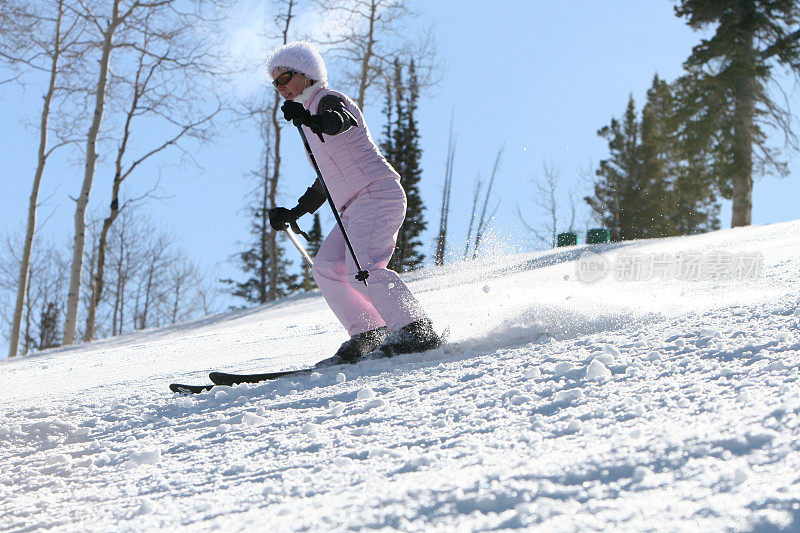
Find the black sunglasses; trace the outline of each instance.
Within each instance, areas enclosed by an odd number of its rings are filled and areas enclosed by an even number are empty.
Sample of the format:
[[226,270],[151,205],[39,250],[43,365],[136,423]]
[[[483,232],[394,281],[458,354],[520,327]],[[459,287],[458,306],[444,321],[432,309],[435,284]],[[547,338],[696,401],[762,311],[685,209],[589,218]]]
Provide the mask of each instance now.
[[272,83],[277,88],[285,85],[290,82],[294,75],[299,73],[295,71],[290,70],[283,73],[276,78]]

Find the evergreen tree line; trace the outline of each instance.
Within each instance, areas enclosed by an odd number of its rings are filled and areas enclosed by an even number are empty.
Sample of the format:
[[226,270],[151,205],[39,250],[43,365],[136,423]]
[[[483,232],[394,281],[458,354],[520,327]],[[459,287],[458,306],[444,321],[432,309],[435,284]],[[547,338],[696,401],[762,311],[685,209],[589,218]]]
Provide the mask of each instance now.
[[720,199],[732,200],[732,227],[751,224],[753,177],[770,174],[785,177],[788,171],[777,150],[767,144],[767,131],[771,129],[783,133],[790,147],[798,148],[797,136],[791,128],[794,118],[786,107],[772,97],[768,89],[777,68],[784,68],[796,76],[800,73],[800,6],[795,0],[740,0],[732,3],[713,0],[680,0],[675,7],[676,16],[685,18],[690,27],[697,30],[714,28],[714,35],[698,44],[684,64],[685,74],[670,84],[655,76],[640,114],[631,95],[624,115],[597,131],[608,142],[609,154],[596,171],[593,195],[584,198],[594,215],[611,233],[612,240],[621,240],[691,234],[719,228]]

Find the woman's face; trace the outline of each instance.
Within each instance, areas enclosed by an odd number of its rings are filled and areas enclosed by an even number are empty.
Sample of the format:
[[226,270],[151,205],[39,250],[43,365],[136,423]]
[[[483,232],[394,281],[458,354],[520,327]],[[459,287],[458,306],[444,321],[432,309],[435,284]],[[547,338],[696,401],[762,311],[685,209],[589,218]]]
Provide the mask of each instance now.
[[[272,77],[273,81],[285,81],[285,78],[291,76],[288,82],[277,85],[277,89],[281,96],[286,100],[291,100],[303,92],[307,85],[307,78],[303,75],[292,71],[288,69],[279,68],[272,71]],[[278,79],[285,75],[283,79]]]

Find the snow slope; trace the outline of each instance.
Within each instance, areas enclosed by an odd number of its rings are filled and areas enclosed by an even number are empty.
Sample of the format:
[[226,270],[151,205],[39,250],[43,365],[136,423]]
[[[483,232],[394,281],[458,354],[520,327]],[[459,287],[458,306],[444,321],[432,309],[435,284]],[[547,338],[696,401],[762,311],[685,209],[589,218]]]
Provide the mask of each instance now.
[[306,366],[329,355],[345,336],[318,294],[181,325],[0,363],[0,530],[147,531],[156,529],[227,530],[329,530],[372,529],[424,531],[519,529],[538,531],[800,531],[800,280],[800,221],[682,238],[591,247],[607,265],[624,265],[631,257],[672,258],[698,252],[707,260],[757,253],[762,260],[758,279],[718,278],[698,281],[674,279],[579,281],[578,268],[589,256],[579,247],[522,255],[496,253],[489,259],[414,273],[408,279],[438,325],[451,329],[447,349],[336,368],[270,383],[219,388],[191,398],[171,394],[168,382],[205,383],[208,370],[267,371]]

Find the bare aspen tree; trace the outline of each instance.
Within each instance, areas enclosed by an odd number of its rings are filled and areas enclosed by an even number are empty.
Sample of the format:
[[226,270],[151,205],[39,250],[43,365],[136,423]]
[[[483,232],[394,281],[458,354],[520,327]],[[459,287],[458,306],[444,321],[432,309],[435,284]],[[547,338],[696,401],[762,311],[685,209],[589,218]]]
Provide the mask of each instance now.
[[[210,74],[214,70],[209,67],[212,58],[205,58],[213,41],[197,31],[195,22],[202,21],[202,6],[213,2],[182,2],[178,0],[110,0],[109,14],[105,17],[99,16],[82,0],[81,13],[94,28],[99,38],[98,46],[100,58],[94,90],[94,102],[91,112],[92,120],[86,136],[85,165],[83,183],[77,199],[74,219],[75,231],[71,277],[64,337],[64,344],[74,343],[77,335],[78,302],[80,295],[85,243],[85,214],[95,175],[103,118],[109,98],[114,96],[112,82],[118,85],[124,80],[133,85],[133,105],[123,104],[129,110],[134,109],[132,118],[152,114],[174,128],[176,133],[132,163],[118,165],[115,180],[121,182],[144,160],[170,146],[174,146],[181,137],[196,132],[199,125],[207,122],[207,114],[191,119],[176,119],[172,106],[176,100],[168,102],[173,81],[165,81],[155,96],[147,100],[148,91],[142,87],[159,87],[159,83],[149,84],[164,71],[177,78],[199,73]],[[142,59],[137,72],[143,77],[137,80],[132,76],[125,78],[126,67],[138,61],[130,58],[129,51],[134,51]],[[119,143],[118,160],[122,161],[127,145],[125,139]],[[92,302],[99,302],[101,283],[96,287]],[[93,333],[91,325],[87,330],[87,338],[91,338]],[[187,100],[182,109],[193,109]],[[111,69],[112,55],[115,59],[113,74]],[[112,217],[116,206],[112,198]],[[120,136],[130,135],[130,130]],[[146,84],[146,76],[151,76]],[[116,209],[120,205],[117,198]]]
[[570,217],[569,222],[567,226],[567,231],[574,232],[575,230],[576,219],[578,210],[578,195],[575,189],[571,188],[568,196]]
[[487,209],[491,196],[492,190],[504,151],[505,145],[503,145],[499,148],[488,183],[486,192],[480,217],[479,217],[475,235],[475,243],[473,251],[473,260],[477,257],[478,252],[482,237],[489,222],[493,217],[497,209],[497,206],[492,213],[487,217]]
[[68,143],[62,140],[51,145],[49,137],[52,106],[59,90],[59,84],[74,60],[80,53],[83,26],[81,21],[69,13],[65,0],[55,0],[38,4],[38,10],[29,5],[29,11],[9,2],[3,4],[2,30],[0,34],[0,59],[16,68],[46,74],[47,82],[38,126],[39,138],[36,163],[28,208],[27,224],[19,270],[16,299],[11,327],[8,356],[13,357],[17,352],[29,274],[36,227],[39,192],[47,160],[54,151]]
[[[177,246],[173,237],[157,229],[152,222],[132,208],[123,212],[111,232],[109,255],[112,259],[111,285],[115,288],[111,299],[98,314],[99,319],[107,314],[113,328],[119,334],[135,329],[144,329],[187,320],[199,313],[208,314],[212,311],[209,298],[214,296],[209,289],[209,281],[200,274],[198,269]],[[99,320],[98,331],[107,322]],[[122,266],[117,272],[117,264]]]
[[[181,319],[189,318],[201,307],[199,303],[199,290],[195,290],[195,284],[201,282],[196,268],[177,246],[175,239],[162,232],[132,204],[122,212],[109,232],[107,245],[106,296],[96,308],[95,334],[97,338],[113,336],[136,329],[138,323],[130,321],[130,317],[141,318],[140,307],[131,304],[130,296],[145,295],[135,303],[146,302],[146,327],[172,323],[171,317],[175,314]],[[88,241],[92,245],[86,255],[86,263],[95,267],[98,259],[98,236],[102,229],[104,220],[100,217],[88,224]],[[178,292],[180,310],[173,310],[175,283],[180,285]],[[91,292],[87,291],[82,297],[86,309],[90,306]],[[87,269],[84,276],[87,284],[92,273]]]
[[353,92],[353,97],[360,109],[364,110],[370,88],[392,78],[395,58],[403,58],[402,66],[407,67],[413,59],[416,68],[420,87],[431,86],[437,82],[441,68],[430,28],[424,35],[407,36],[407,21],[418,14],[410,9],[408,0],[316,0],[316,4],[321,8],[324,16],[333,18],[332,28],[323,37],[322,43],[328,47],[326,54],[331,60],[344,62],[345,68],[342,77],[343,84]]
[[149,239],[154,235],[155,229],[146,221],[141,220],[133,204],[127,209],[120,212],[118,219],[109,231],[107,253],[107,260],[110,267],[109,283],[111,290],[108,300],[110,327],[106,332],[114,336],[118,335],[129,329],[126,320],[129,316],[129,296],[133,291],[138,277],[147,259],[146,255],[149,248]]
[[63,0],[57,2],[52,41],[49,82],[44,97],[40,126],[37,165],[35,172],[29,201],[27,227],[18,279],[17,294],[9,343],[9,357],[15,356],[18,348],[23,309],[28,283],[31,253],[36,225],[36,215],[40,185],[48,155],[48,123],[50,115],[50,108],[56,85],[62,48],[62,23],[64,11]]
[[[240,118],[244,120],[251,119],[258,125],[259,133],[264,144],[261,168],[255,173],[258,181],[257,190],[258,202],[250,208],[256,220],[251,224],[256,241],[252,248],[238,256],[246,256],[244,268],[252,277],[243,283],[237,283],[232,280],[224,281],[235,285],[236,289],[233,294],[250,302],[262,303],[275,300],[284,295],[282,288],[285,265],[281,260],[281,251],[278,245],[277,234],[268,223],[268,210],[276,205],[278,188],[281,175],[281,163],[282,117],[279,118],[280,96],[275,90],[249,101],[240,103]],[[281,45],[288,43],[292,20],[295,18],[296,0],[275,0],[270,4],[274,13],[273,27],[268,30],[266,37],[272,40],[277,40]]]
[[[121,201],[120,192],[123,182],[141,165],[161,152],[171,147],[180,148],[179,142],[186,136],[203,141],[209,137],[210,133],[208,126],[220,109],[219,105],[212,111],[197,111],[192,103],[197,95],[193,89],[197,85],[195,77],[212,68],[203,57],[210,57],[207,51],[199,47],[178,46],[175,42],[185,32],[178,29],[159,30],[151,27],[154,13],[147,13],[145,17],[136,20],[136,40],[126,39],[135,47],[136,53],[132,78],[125,80],[121,74],[115,75],[116,85],[128,88],[128,102],[122,121],[122,129],[115,160],[109,214],[104,218],[97,248],[98,256],[90,282],[91,296],[87,312],[84,342],[95,338],[95,316],[104,288],[104,274],[108,233],[112,225],[124,208],[137,200]],[[163,130],[172,129],[168,137],[159,144],[127,163],[128,149],[135,123],[154,118],[166,119]],[[190,22],[179,16],[175,26],[179,24],[191,30]]]
[[479,173],[475,178],[475,189],[472,194],[472,209],[469,216],[469,224],[467,228],[467,237],[466,244],[464,247],[464,259],[469,258],[469,250],[472,243],[472,232],[475,228],[475,217],[478,213],[478,201],[480,200],[481,190],[483,187],[483,182]]
[[211,314],[218,308],[218,300],[221,295],[221,291],[216,280],[210,276],[208,271],[198,272],[195,284],[195,288],[197,292],[198,309],[204,317]]
[[453,172],[453,167],[456,145],[456,138],[453,131],[453,117],[451,114],[445,170],[445,175],[440,212],[440,225],[436,243],[435,263],[438,267],[444,264],[447,240],[447,235]]
[[173,324],[188,319],[199,306],[197,291],[193,290],[196,286],[199,276],[197,269],[182,253],[177,252],[170,262],[165,282],[166,304],[165,310],[168,314],[169,323]]
[[106,103],[106,94],[111,54],[114,48],[114,39],[116,32],[121,25],[139,5],[137,1],[121,12],[122,0],[111,0],[111,12],[108,19],[97,18],[88,6],[83,14],[96,28],[102,38],[101,45],[101,54],[94,92],[95,97],[91,124],[86,137],[85,161],[83,182],[79,196],[75,199],[74,230],[73,250],[63,343],[65,345],[72,344],[76,341],[78,312],[84,256],[86,225],[85,217],[93,182],[96,163],[98,158],[97,143]]
[[[30,270],[25,291],[25,299],[20,328],[19,353],[24,355],[34,351],[46,349],[58,345],[60,341],[59,318],[63,310],[63,299],[66,282],[64,271],[65,260],[62,249],[45,240],[40,240],[30,258]],[[2,241],[2,255],[3,259],[0,263],[0,291],[16,292],[17,275],[19,268],[22,236],[7,236]]]
[[[104,283],[109,289],[103,293],[108,295],[100,301],[109,307],[103,313],[98,307],[95,318],[95,334],[99,336],[107,334],[115,336],[123,332],[126,317],[125,308],[127,290],[144,259],[138,252],[144,241],[149,230],[140,230],[135,221],[135,204],[131,204],[128,209],[120,211],[115,224],[109,228],[105,250],[105,265]],[[99,235],[105,226],[102,222],[98,230],[89,236],[92,243],[99,243]],[[86,309],[91,303],[93,295],[90,291]],[[90,272],[91,277],[97,271],[93,268]]]
[[[560,171],[551,164],[545,162],[542,166],[542,176],[532,179],[533,191],[531,199],[538,212],[543,215],[545,221],[540,228],[533,224],[527,222],[518,204],[516,208],[517,216],[523,225],[536,239],[553,247],[556,247],[558,227],[557,191],[560,179]],[[572,205],[572,220],[570,227],[574,224],[575,210],[574,199]]]
[[262,304],[278,297],[280,291],[277,282],[279,278],[277,267],[273,267],[273,254],[281,252],[277,249],[276,236],[269,223],[268,211],[275,206],[276,198],[275,175],[273,168],[275,158],[273,136],[275,131],[272,119],[272,112],[274,105],[274,95],[268,93],[260,95],[254,100],[240,103],[240,120],[253,120],[257,125],[262,144],[260,167],[250,173],[256,184],[247,194],[248,204],[245,209],[251,218],[250,230],[253,240],[245,251],[235,254],[243,271],[250,274],[249,278],[242,282],[237,282],[231,279],[221,280],[233,287],[232,294],[249,302]]
[[[272,177],[269,184],[268,202],[270,206],[275,206],[281,170],[280,146],[281,142],[281,122],[278,118],[278,112],[280,100],[279,94],[275,91],[273,97],[273,103],[271,110],[272,137],[274,141],[273,148],[273,154]],[[279,263],[279,254],[276,231],[267,232],[270,263],[270,286],[268,299],[273,300],[280,296],[279,287],[280,268]],[[296,4],[296,0],[282,0],[276,4],[279,8],[275,20],[275,24],[280,30],[281,44],[286,44],[289,40],[289,34]]]
[[174,245],[174,240],[162,232],[152,240],[144,254],[146,260],[137,280],[136,299],[134,305],[134,328],[138,330],[166,325],[189,319],[201,306],[199,293],[196,289],[198,270]]
[[171,248],[173,244],[171,237],[161,232],[148,242],[142,254],[144,260],[136,282],[133,315],[134,329],[140,330],[152,327],[158,327],[166,322],[160,311],[166,300],[164,288],[168,268],[172,259]]
[[[109,231],[106,253],[106,295],[96,310],[95,334],[99,338],[117,335],[144,328],[155,327],[213,313],[219,308],[215,306],[216,288],[208,272],[202,273],[178,246],[174,238],[160,230],[134,203],[123,211]],[[24,314],[20,350],[42,349],[53,345],[46,339],[60,339],[68,276],[68,252],[43,241],[36,249],[32,262],[31,281]],[[17,269],[20,237],[0,242],[0,259],[0,293],[8,292],[13,282],[11,272]],[[96,265],[98,236],[103,226],[103,217],[91,215],[87,224],[87,239],[86,264]],[[91,294],[86,291],[81,298],[82,306],[88,307]],[[84,269],[84,282],[88,283],[91,271]]]

